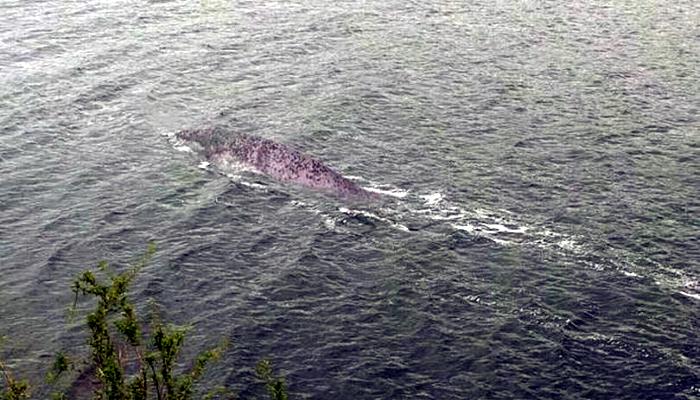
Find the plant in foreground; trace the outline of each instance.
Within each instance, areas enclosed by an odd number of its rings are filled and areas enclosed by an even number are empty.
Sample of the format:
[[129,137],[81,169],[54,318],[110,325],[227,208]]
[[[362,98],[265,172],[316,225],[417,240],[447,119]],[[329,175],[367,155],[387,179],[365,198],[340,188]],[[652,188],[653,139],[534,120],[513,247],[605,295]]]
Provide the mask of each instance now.
[[271,364],[269,360],[261,360],[256,367],[256,374],[265,383],[268,394],[271,400],[288,400],[288,396],[285,382],[283,378],[274,376]]
[[[101,400],[187,400],[193,397],[195,383],[200,379],[209,363],[220,358],[226,346],[225,342],[214,348],[200,353],[189,370],[179,375],[176,371],[176,362],[185,338],[187,328],[163,324],[154,310],[151,320],[149,336],[144,334],[134,306],[127,297],[128,288],[136,275],[151,259],[156,248],[151,242],[146,253],[132,268],[121,274],[113,274],[105,261],[98,263],[99,270],[108,276],[107,282],[100,282],[93,271],[84,271],[71,286],[75,296],[74,310],[79,296],[90,296],[97,299],[96,308],[85,317],[89,331],[90,365],[99,384],[93,391],[93,398]],[[274,376],[269,361],[263,360],[256,366],[256,374],[265,383],[270,398],[274,400],[288,400],[284,379]],[[0,400],[17,400],[30,398],[28,382],[14,380],[4,364],[0,361],[0,369],[4,377],[5,388],[0,394]],[[65,373],[74,369],[74,364],[64,353],[58,353],[47,377],[48,383],[56,383]],[[225,388],[218,387],[209,391],[205,398],[225,397],[232,398],[230,391]],[[67,394],[59,391],[51,395],[54,400],[68,399]]]
[[16,380],[3,362],[0,359],[0,374],[1,372],[5,389],[0,394],[0,400],[18,400],[29,399],[30,396],[29,385],[26,380]]

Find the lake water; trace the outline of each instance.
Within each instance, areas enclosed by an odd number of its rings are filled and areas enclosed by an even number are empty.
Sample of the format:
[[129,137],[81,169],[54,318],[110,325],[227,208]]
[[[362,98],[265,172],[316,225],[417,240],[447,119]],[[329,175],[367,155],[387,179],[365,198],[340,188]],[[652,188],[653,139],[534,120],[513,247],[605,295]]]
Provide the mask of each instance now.
[[[18,374],[39,380],[55,350],[86,351],[78,322],[66,322],[71,282],[78,273],[106,258],[119,271],[156,240],[159,253],[138,277],[132,296],[143,305],[149,297],[160,303],[164,320],[191,325],[185,357],[229,338],[232,347],[207,375],[207,381],[229,385],[245,399],[261,393],[251,367],[266,357],[287,380],[293,398],[344,399],[699,399],[700,390],[700,5],[691,0],[529,1],[190,1],[4,0],[0,2],[0,334],[10,337],[0,354]],[[179,129],[213,125],[286,143],[320,159],[368,189],[383,193],[380,202],[359,205],[247,171],[217,170],[170,139]]]

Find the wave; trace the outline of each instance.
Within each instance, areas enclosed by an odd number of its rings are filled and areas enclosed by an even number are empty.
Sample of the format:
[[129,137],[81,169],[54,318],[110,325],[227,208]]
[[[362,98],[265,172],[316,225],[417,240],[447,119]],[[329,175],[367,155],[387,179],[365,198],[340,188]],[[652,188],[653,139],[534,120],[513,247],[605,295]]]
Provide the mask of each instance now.
[[[410,190],[378,182],[356,175],[346,175],[347,178],[358,183],[367,191],[380,194],[384,200],[374,204],[364,204],[360,206],[340,205],[329,211],[327,204],[290,200],[292,205],[319,215],[327,229],[336,230],[346,229],[349,217],[366,224],[387,226],[404,234],[445,234],[458,231],[476,238],[487,240],[497,246],[511,246],[535,248],[564,256],[573,257],[576,263],[584,267],[601,271],[614,271],[627,278],[648,280],[691,299],[700,300],[700,286],[698,278],[687,273],[649,260],[622,253],[619,249],[594,247],[586,245],[589,240],[582,236],[560,231],[555,225],[533,222],[531,217],[518,215],[508,210],[490,208],[486,205],[471,207],[451,199],[441,191],[415,193]],[[270,185],[249,179],[252,174],[259,176],[258,172],[243,163],[230,163],[214,167],[209,162],[203,161],[198,164],[198,168],[224,175],[237,184],[257,190],[269,191]],[[194,153],[193,149],[177,140],[174,134],[165,134],[178,152]],[[638,262],[629,262],[635,258]]]

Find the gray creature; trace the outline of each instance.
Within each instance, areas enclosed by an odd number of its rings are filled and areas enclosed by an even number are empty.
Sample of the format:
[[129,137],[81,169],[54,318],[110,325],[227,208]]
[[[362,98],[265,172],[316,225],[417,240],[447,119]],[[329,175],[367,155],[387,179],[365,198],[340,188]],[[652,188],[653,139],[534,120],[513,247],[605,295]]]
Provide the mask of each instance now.
[[316,159],[300,152],[287,145],[259,137],[240,134],[232,135],[218,128],[184,129],[176,134],[177,138],[190,145],[194,144],[197,151],[203,154],[207,160],[218,166],[223,167],[230,163],[239,162],[250,166],[259,172],[270,176],[281,181],[292,182],[311,188],[332,192],[344,197],[360,200],[365,200],[378,198],[378,194],[367,191]]

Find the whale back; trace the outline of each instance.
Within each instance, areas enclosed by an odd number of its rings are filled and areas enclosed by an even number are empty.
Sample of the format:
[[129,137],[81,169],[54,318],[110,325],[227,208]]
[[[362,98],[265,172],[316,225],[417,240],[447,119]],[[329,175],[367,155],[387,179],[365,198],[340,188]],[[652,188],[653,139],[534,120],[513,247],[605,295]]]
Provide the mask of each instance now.
[[367,191],[326,165],[322,162],[287,145],[272,140],[250,135],[239,134],[235,135],[226,134],[215,128],[208,128],[199,130],[184,130],[177,134],[178,138],[188,141],[194,141],[202,147],[203,152],[208,159],[218,164],[223,164],[236,161],[249,165],[259,172],[281,181],[296,183],[310,188],[331,191],[346,196],[365,198],[374,198],[375,194]]

